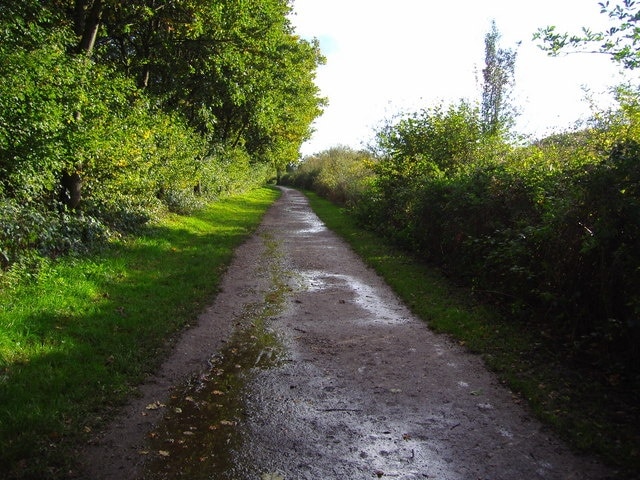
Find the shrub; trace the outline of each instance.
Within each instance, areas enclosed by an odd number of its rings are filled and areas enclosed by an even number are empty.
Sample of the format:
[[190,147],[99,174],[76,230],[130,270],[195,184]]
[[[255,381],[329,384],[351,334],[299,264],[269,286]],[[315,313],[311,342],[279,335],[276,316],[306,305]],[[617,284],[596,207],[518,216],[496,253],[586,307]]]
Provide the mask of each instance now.
[[62,255],[83,254],[104,246],[114,234],[104,223],[93,216],[81,213],[73,213],[63,210],[58,212],[20,204],[14,200],[2,199],[0,203],[0,263],[2,270],[7,271],[13,267],[31,275],[36,273],[41,259],[58,257]]
[[372,163],[372,155],[362,151],[358,152],[346,147],[336,147],[306,158],[297,166],[289,171],[281,181],[301,188],[314,190],[319,194],[335,202],[345,205],[355,205],[361,198],[366,190],[373,175],[371,167]]
[[[477,294],[507,308],[511,318],[522,318],[546,331],[554,331],[556,339],[577,355],[584,355],[607,368],[622,358],[628,367],[638,363],[640,276],[640,147],[636,137],[638,109],[630,106],[579,131],[559,134],[527,146],[511,147],[494,138],[477,138],[473,135],[475,120],[456,109],[428,111],[386,127],[379,139],[379,159],[374,165],[376,176],[353,210],[361,221],[445,270],[447,274],[472,287]],[[436,129],[434,125],[449,125],[453,118],[471,122],[470,128]],[[460,134],[458,143],[451,139]]]

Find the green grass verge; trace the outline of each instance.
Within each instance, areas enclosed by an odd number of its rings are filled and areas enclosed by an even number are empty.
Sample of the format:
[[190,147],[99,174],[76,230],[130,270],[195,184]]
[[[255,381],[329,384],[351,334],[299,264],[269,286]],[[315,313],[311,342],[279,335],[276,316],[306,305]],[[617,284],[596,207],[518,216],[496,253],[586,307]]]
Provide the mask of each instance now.
[[54,478],[63,476],[69,461],[69,449],[87,433],[101,424],[109,408],[121,404],[135,389],[135,385],[157,366],[175,334],[196,317],[211,300],[236,247],[254,231],[267,208],[280,194],[275,188],[262,188],[243,195],[221,200],[192,216],[169,216],[146,230],[142,236],[118,242],[100,255],[78,259],[65,259],[48,265],[34,281],[0,292],[0,478]]
[[636,389],[622,383],[617,385],[569,362],[556,347],[536,330],[521,322],[510,322],[489,305],[484,306],[472,300],[470,291],[456,287],[436,270],[418,262],[415,258],[390,244],[376,234],[358,227],[353,217],[337,206],[311,192],[305,192],[314,210],[329,228],[344,238],[359,256],[379,273],[403,300],[436,332],[448,334],[471,351],[482,355],[487,365],[497,373],[502,382],[519,395],[518,401],[527,402],[537,417],[550,426],[578,451],[596,454],[619,471],[620,477],[637,478],[640,467],[640,407]]

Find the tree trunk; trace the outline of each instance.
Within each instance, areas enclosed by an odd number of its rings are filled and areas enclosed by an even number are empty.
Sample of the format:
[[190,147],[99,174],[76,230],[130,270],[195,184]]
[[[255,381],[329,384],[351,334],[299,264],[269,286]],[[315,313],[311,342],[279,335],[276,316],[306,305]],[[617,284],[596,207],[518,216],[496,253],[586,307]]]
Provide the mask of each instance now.
[[81,200],[82,180],[80,175],[76,172],[72,173],[64,172],[60,182],[61,185],[60,200],[66,207],[73,210],[77,208]]
[[84,1],[76,0],[76,15],[75,26],[76,32],[81,32],[81,39],[78,48],[80,52],[90,56],[94,48],[101,21],[104,6],[102,0]]
[[[74,11],[74,31],[80,38],[77,48],[78,53],[90,57],[93,51],[101,22],[104,6],[103,0],[75,0]],[[77,208],[81,201],[82,179],[78,172],[64,172],[60,180],[60,194],[59,198],[62,204],[72,210]],[[76,111],[74,117],[77,122],[81,121],[81,111]]]

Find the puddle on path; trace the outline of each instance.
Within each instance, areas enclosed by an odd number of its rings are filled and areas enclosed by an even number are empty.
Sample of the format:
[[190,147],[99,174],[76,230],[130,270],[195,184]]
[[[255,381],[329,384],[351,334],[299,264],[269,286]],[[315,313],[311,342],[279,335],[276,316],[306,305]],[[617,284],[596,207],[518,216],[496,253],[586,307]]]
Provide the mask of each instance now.
[[297,231],[297,235],[313,235],[327,230],[327,228],[323,222],[313,213],[305,213],[300,215],[300,219],[306,224],[305,228],[302,228]]
[[211,368],[207,373],[192,379],[175,391],[166,405],[152,404],[147,408],[162,408],[167,411],[162,422],[149,436],[148,449],[140,454],[150,455],[143,476],[145,480],[185,478],[195,480],[249,478],[248,467],[239,466],[234,463],[234,452],[242,448],[242,437],[241,425],[245,415],[245,405],[243,399],[245,387],[257,369],[264,369],[278,365],[282,360],[284,350],[275,334],[266,327],[264,318],[257,318],[246,328],[234,335],[226,347],[211,360]]
[[234,453],[241,451],[244,437],[242,427],[246,414],[245,398],[247,385],[259,370],[274,367],[283,363],[286,351],[279,338],[268,326],[269,320],[282,311],[285,295],[289,288],[284,281],[284,274],[277,260],[279,256],[278,245],[269,234],[262,234],[267,256],[276,259],[268,268],[271,275],[271,289],[265,294],[264,301],[246,305],[238,320],[238,329],[223,349],[210,360],[210,368],[206,373],[191,379],[173,391],[169,401],[166,405],[155,403],[146,407],[152,409],[161,408],[166,411],[164,418],[155,430],[150,433],[146,450],[140,453],[148,456],[141,479],[152,480],[185,478],[191,480],[229,480],[256,477],[257,472],[252,472],[251,466],[239,465]]
[[297,236],[311,236],[328,230],[326,226],[313,211],[310,211],[306,205],[304,198],[300,198],[291,202],[291,206],[286,208],[286,211],[290,213],[293,220],[301,224],[301,227],[295,230]]
[[379,296],[374,287],[362,282],[353,276],[338,274],[334,274],[323,271],[303,271],[298,272],[303,282],[302,288],[310,292],[314,292],[333,288],[342,289],[353,292],[354,297],[353,302],[361,308],[373,315],[373,319],[367,319],[366,323],[375,323],[396,324],[405,323],[409,320],[399,312],[388,306],[388,302]]

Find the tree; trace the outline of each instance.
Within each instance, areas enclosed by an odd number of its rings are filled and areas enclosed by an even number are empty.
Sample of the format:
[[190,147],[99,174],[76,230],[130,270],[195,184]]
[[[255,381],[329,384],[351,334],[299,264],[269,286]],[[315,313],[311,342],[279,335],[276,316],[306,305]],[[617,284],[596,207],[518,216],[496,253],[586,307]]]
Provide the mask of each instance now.
[[495,21],[492,21],[491,30],[485,35],[485,67],[483,71],[483,87],[481,113],[484,132],[493,135],[500,133],[512,125],[514,113],[509,101],[510,90],[513,86],[516,52],[510,49],[497,48],[500,34],[497,29]]
[[637,23],[640,19],[640,4],[633,0],[627,0],[612,6],[608,0],[600,4],[601,12],[616,22],[609,29],[601,32],[595,32],[584,26],[581,34],[557,33],[555,26],[548,26],[540,29],[534,34],[533,39],[541,41],[539,47],[551,56],[558,56],[561,52],[568,53],[596,53],[609,55],[614,62],[621,64],[625,68],[631,70],[640,67],[640,27]]
[[128,75],[136,78],[139,86],[156,99],[166,111],[180,111],[195,129],[209,140],[214,151],[221,142],[231,149],[245,148],[255,161],[282,166],[297,152],[300,145],[308,136],[310,123],[320,114],[324,100],[319,97],[314,81],[316,67],[323,62],[317,42],[307,42],[294,35],[287,16],[291,9],[289,0],[222,0],[215,2],[200,0],[175,0],[168,2],[153,0],[137,0],[132,2],[114,4],[105,14],[105,37],[100,40],[99,58],[116,65]]
[[[237,158],[240,169],[278,170],[297,158],[300,145],[310,135],[310,125],[320,113],[324,102],[314,81],[316,68],[323,60],[318,43],[296,37],[289,20],[290,0],[87,0],[5,0],[0,5],[0,71],[4,73],[0,93],[0,191],[51,205],[60,200],[72,210],[79,205],[80,195],[100,195],[97,179],[114,186],[113,178],[128,179],[148,193],[154,177],[148,172],[182,172],[192,168],[191,162],[178,154],[181,141],[196,146],[182,151],[198,151],[198,161],[221,161],[225,165]],[[171,191],[171,175],[164,175],[161,191]],[[184,169],[170,162],[179,157],[186,164]],[[129,132],[133,142],[114,139]],[[172,183],[184,190],[180,180]],[[199,137],[207,148],[201,151]],[[171,167],[159,168],[157,162]],[[215,178],[225,175],[217,170]]]
[[435,172],[452,171],[475,160],[483,138],[482,123],[477,107],[461,100],[460,104],[447,106],[440,105],[414,113],[392,124],[386,126],[377,133],[377,154],[387,159],[379,165],[391,165],[395,174],[414,180],[420,177],[431,175]]

